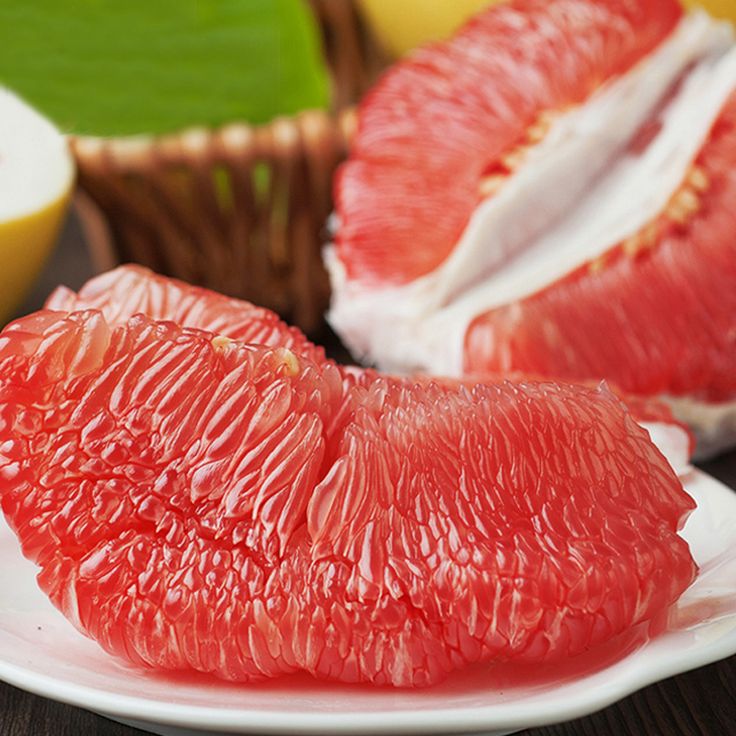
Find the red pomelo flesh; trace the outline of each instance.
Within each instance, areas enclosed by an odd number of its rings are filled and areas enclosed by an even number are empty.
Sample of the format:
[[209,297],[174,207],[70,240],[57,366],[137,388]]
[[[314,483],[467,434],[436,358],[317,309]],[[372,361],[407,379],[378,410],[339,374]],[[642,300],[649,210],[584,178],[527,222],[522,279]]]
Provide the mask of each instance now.
[[300,670],[331,680],[412,686],[435,683],[450,671],[474,662],[546,662],[580,653],[664,611],[692,581],[696,566],[677,530],[694,504],[643,431],[610,392],[549,384],[508,384],[467,388],[382,381],[347,389],[336,370],[285,350],[219,342],[214,334],[136,316],[113,329],[98,310],[66,314],[46,311],[14,322],[0,335],[0,494],[3,510],[29,558],[40,566],[39,583],[56,606],[84,632],[113,654],[159,669],[194,669],[237,681],[251,681]]
[[77,294],[65,287],[58,287],[46,301],[45,307],[52,310],[69,311],[84,309],[101,309],[109,323],[124,322],[136,313],[145,314],[155,319],[170,320],[181,325],[197,327],[247,343],[269,346],[285,347],[318,363],[326,360],[323,349],[311,343],[299,329],[287,325],[271,310],[173,279],[160,276],[141,266],[126,265],[107,272],[88,281]]
[[143,314],[155,320],[165,320],[174,322],[181,326],[206,330],[245,344],[287,348],[319,365],[329,364],[339,371],[347,386],[358,383],[369,383],[375,376],[375,371],[355,366],[340,366],[326,358],[324,349],[310,341],[299,329],[283,322],[276,313],[268,309],[175,279],[163,276],[139,265],[125,264],[91,279],[77,293],[63,286],[58,287],[45,302],[45,309],[70,312],[93,309],[102,311],[108,323],[112,325],[123,324],[136,314]]
[[[241,342],[288,348],[320,365],[329,363],[339,372],[347,387],[356,383],[367,387],[378,377],[375,371],[355,366],[341,366],[326,359],[322,348],[313,344],[297,329],[281,321],[275,313],[247,302],[227,297],[212,291],[159,275],[139,265],[125,265],[89,280],[77,294],[65,287],[58,287],[47,300],[45,308],[59,311],[101,310],[110,325],[122,324],[137,313],[143,314],[155,320],[170,320],[182,326],[210,331]],[[611,387],[623,401],[639,423],[667,425],[676,435],[687,434],[684,442],[675,437],[676,449],[662,448],[675,467],[685,467],[689,459],[689,453],[680,453],[680,445],[691,453],[694,446],[692,437],[684,426],[676,421],[670,409],[662,403],[626,394],[617,387]],[[514,382],[543,381],[544,376],[518,372],[490,373],[486,366],[482,374],[471,375],[461,380],[441,379],[448,387],[465,385],[470,389],[475,383],[495,384],[510,380]],[[409,379],[385,376],[386,381],[404,382],[440,380],[418,377]],[[587,381],[589,388],[596,388],[596,382]]]
[[466,333],[464,368],[473,373],[519,370],[575,381],[604,375],[628,392],[645,395],[687,395],[708,402],[731,401],[736,393],[736,241],[732,235],[736,230],[736,94],[731,97],[694,164],[704,174],[708,189],[700,195],[700,209],[684,222],[674,221],[665,211],[656,221],[657,241],[631,256],[620,243],[592,268],[588,263],[533,296],[477,316]]
[[487,172],[495,170],[502,155],[523,141],[527,130],[543,112],[560,111],[585,101],[607,81],[629,70],[669,35],[683,14],[676,0],[633,2],[626,0],[515,0],[483,11],[451,40],[416,51],[389,71],[361,104],[358,129],[349,160],[339,172],[335,190],[339,226],[335,247],[349,278],[365,283],[405,284],[436,269],[450,254],[479,202],[479,184]]

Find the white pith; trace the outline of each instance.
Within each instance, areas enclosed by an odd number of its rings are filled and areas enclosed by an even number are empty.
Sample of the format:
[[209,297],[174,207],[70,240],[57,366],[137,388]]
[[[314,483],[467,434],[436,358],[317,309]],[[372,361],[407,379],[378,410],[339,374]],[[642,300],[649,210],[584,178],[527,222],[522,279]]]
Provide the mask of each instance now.
[[[479,204],[450,257],[438,269],[407,285],[382,288],[350,280],[334,248],[328,247],[324,256],[332,279],[333,299],[328,319],[355,355],[393,373],[418,372],[461,376],[465,334],[475,316],[530,296],[635,234],[656,218],[681,186],[726,101],[736,87],[736,48],[731,27],[697,11],[684,18],[671,37],[627,74],[604,85],[587,103],[558,117],[543,140],[530,150],[525,161],[494,196]],[[710,411],[686,411],[687,404],[680,400],[674,408],[680,419],[691,420],[706,453],[715,446],[714,425],[731,428],[732,439],[736,441],[736,403],[723,414]],[[640,128],[655,116],[663,125],[644,152],[634,156],[627,150]]]
[[661,399],[670,406],[674,414],[683,422],[692,427],[696,435],[697,443],[694,459],[698,461],[708,459],[729,448],[736,446],[736,400],[716,404],[709,403],[686,397],[661,396]]
[[71,189],[74,174],[74,164],[64,136],[47,120],[8,90],[0,87],[0,222],[19,219],[41,210],[57,201]]

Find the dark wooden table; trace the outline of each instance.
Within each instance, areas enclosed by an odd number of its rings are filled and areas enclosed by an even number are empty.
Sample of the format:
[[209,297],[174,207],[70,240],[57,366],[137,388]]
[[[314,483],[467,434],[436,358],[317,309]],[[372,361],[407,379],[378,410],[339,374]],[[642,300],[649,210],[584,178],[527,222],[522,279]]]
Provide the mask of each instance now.
[[[596,714],[572,722],[524,732],[529,736],[736,736],[736,656],[719,663],[655,684]],[[0,683],[0,736],[131,736],[142,733],[79,709],[45,700]],[[91,272],[78,231],[72,223],[66,230],[60,246],[21,313],[36,308],[51,288],[61,282],[73,287],[80,286]],[[703,466],[704,470],[736,489],[736,452]]]

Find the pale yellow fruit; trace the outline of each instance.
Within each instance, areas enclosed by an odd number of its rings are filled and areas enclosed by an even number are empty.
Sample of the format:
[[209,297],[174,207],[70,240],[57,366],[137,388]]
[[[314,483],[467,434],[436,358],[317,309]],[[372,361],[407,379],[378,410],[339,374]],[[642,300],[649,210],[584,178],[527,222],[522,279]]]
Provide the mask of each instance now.
[[18,305],[37,276],[53,246],[69,202],[74,180],[74,164],[65,139],[47,120],[11,92],[0,88],[0,320],[4,323]]
[[492,4],[492,0],[360,0],[366,18],[381,42],[390,53],[399,56],[411,49],[424,43],[448,37],[466,20],[485,6]]
[[736,0],[687,0],[686,4],[691,8],[695,8],[700,7],[704,9],[714,16],[730,20],[732,23],[736,23]]

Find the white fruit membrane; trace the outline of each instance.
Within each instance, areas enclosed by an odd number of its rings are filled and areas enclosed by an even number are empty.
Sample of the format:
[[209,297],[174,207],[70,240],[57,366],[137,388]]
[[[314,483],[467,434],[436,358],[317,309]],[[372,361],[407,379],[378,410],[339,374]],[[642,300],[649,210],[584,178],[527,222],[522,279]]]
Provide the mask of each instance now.
[[74,163],[65,138],[52,124],[10,91],[0,87],[0,222],[20,219],[40,210],[57,201],[70,190],[74,176]]
[[[683,422],[694,428],[697,438],[697,448],[694,456],[694,460],[705,460],[729,448],[736,446],[736,401],[725,402],[718,404],[711,404],[684,397],[661,396],[661,399],[670,406],[674,414]],[[664,455],[668,453],[663,450]]]
[[[558,118],[542,142],[531,149],[524,164],[507,180],[497,194],[479,204],[450,257],[433,272],[409,284],[382,288],[349,279],[333,245],[326,248],[325,259],[333,285],[333,301],[327,318],[355,355],[393,373],[419,372],[461,376],[465,335],[472,319],[487,311],[528,297],[635,234],[661,213],[682,183],[723,107],[736,86],[736,51],[731,24],[716,21],[700,10],[685,17],[667,41],[624,76],[608,82],[584,104]],[[643,152],[632,152],[629,148],[644,125],[655,118],[662,126]],[[690,413],[709,422],[710,413]]]

